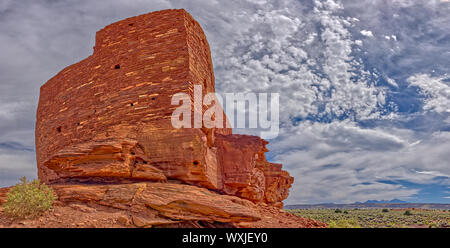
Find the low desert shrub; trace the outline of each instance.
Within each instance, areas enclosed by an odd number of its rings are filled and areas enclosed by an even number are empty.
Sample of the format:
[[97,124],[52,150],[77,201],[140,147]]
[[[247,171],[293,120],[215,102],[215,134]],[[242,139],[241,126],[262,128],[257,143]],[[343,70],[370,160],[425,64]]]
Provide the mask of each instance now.
[[42,213],[50,209],[55,198],[53,190],[46,185],[41,183],[36,179],[30,182],[24,177],[20,179],[20,183],[16,184],[8,193],[6,201],[2,206],[4,213],[9,216],[15,218],[32,218],[38,216]]
[[342,210],[338,209],[337,210],[336,208],[335,213],[342,213]]
[[408,216],[412,215],[411,211],[410,210],[406,210],[404,213],[404,215]]
[[351,219],[343,219],[333,220],[329,222],[329,228],[361,228],[359,221],[353,218]]
[[385,213],[389,212],[389,210],[387,209],[382,209],[382,212]]

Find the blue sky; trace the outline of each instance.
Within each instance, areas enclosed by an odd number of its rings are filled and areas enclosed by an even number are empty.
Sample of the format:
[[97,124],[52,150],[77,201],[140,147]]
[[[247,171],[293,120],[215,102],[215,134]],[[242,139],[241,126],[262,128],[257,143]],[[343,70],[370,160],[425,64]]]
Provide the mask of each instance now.
[[[270,141],[270,160],[282,163],[295,179],[287,204],[331,202],[342,203],[371,200],[390,200],[396,198],[413,202],[450,202],[450,2],[445,0],[363,0],[359,1],[341,0],[252,0],[236,1],[187,0],[183,1],[157,0],[60,1],[0,0],[0,137],[0,186],[13,185],[20,176],[36,177],[34,150],[34,122],[40,86],[63,68],[91,55],[96,31],[113,22],[132,16],[162,9],[185,8],[201,23],[211,46],[218,92],[276,92],[280,94],[280,136]],[[238,130],[249,133],[253,130]]]

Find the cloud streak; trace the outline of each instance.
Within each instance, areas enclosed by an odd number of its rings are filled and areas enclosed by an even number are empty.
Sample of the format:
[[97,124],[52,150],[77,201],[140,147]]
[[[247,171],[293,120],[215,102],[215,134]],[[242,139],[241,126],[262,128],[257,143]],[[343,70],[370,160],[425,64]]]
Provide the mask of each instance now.
[[[406,129],[364,129],[351,122],[335,122],[330,123],[303,123],[285,131],[278,141],[271,144],[270,149],[277,151],[283,151],[274,156],[274,160],[281,161],[293,173],[300,182],[294,185],[295,193],[288,199],[288,203],[305,202],[310,201],[318,203],[326,199],[333,202],[351,202],[370,199],[369,195],[356,194],[356,189],[365,189],[361,192],[368,192],[377,199],[390,199],[397,198],[406,199],[420,192],[416,189],[410,189],[401,185],[388,183],[406,181],[418,184],[449,183],[448,178],[450,171],[448,164],[450,157],[447,152],[450,147],[450,134],[446,132],[433,133],[429,139],[418,142],[414,132]],[[340,192],[330,195],[334,191]]]

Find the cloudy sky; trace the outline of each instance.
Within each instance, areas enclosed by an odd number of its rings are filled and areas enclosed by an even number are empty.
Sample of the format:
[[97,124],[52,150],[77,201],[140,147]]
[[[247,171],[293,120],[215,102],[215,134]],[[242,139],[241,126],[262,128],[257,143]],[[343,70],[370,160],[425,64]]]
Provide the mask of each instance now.
[[188,0],[184,1],[156,0],[59,0],[20,0],[0,0],[0,186],[13,185],[20,176],[36,177],[34,146],[34,125],[40,86],[65,67],[91,55],[96,31],[111,23],[128,17],[168,8],[185,8],[202,24],[211,45],[218,92],[278,92],[280,96],[280,108],[281,132],[278,138],[271,140],[269,157],[272,161],[281,162],[296,180],[286,203],[352,202],[356,201],[401,199],[413,202],[435,202],[450,203],[450,55],[450,1],[444,0],[229,0]]

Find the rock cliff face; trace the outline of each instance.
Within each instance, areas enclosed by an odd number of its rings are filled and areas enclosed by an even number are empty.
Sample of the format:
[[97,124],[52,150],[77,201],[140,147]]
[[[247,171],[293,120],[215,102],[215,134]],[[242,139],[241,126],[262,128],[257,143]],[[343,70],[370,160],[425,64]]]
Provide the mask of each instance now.
[[144,226],[161,222],[168,223],[197,220],[225,223],[251,222],[259,220],[258,205],[281,207],[293,180],[280,164],[269,163],[265,158],[267,141],[255,136],[235,135],[227,128],[173,128],[171,122],[171,115],[178,106],[171,105],[171,97],[177,93],[187,93],[193,102],[194,85],[203,85],[203,95],[215,91],[213,67],[208,43],[200,25],[184,10],[165,10],[130,18],[111,24],[98,32],[93,54],[84,60],[66,68],[42,86],[37,114],[36,135],[36,146],[39,178],[56,189],[61,202],[81,202],[112,207],[132,212],[135,219]]

